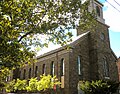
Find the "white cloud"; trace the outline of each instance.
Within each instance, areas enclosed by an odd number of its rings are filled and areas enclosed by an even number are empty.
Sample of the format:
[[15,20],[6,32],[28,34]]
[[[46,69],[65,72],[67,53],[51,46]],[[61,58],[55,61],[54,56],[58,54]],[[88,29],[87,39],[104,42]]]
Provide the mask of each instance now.
[[[106,24],[108,24],[110,26],[110,30],[115,31],[115,32],[120,32],[120,12],[119,11],[120,11],[120,6],[115,1],[117,1],[120,4],[120,0],[116,0],[114,1],[114,0],[107,0],[108,2],[106,2],[104,3],[104,7],[108,9],[104,10],[104,19],[105,19]],[[112,7],[110,4],[112,4],[115,8]],[[117,8],[119,11],[116,10],[115,8]],[[110,2],[108,3],[108,2]],[[109,3],[110,3],[110,4]]]

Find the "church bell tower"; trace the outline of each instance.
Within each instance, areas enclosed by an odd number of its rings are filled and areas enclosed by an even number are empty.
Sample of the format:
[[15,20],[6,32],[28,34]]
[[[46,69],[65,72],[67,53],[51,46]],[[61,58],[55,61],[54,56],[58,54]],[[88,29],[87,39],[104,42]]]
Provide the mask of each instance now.
[[[109,26],[105,24],[105,21],[103,17],[103,12],[102,7],[103,9],[103,4],[102,4],[97,0],[89,0],[88,12],[91,13],[93,12],[94,13],[93,18],[95,21],[95,23],[88,24],[92,27],[86,29],[85,31],[85,29],[83,30],[80,28],[77,29],[77,34],[79,35],[85,32],[86,32],[90,31],[88,36],[89,38],[88,43],[89,41],[89,57],[90,63],[89,61],[90,65],[90,78],[91,80],[102,79],[107,79],[105,78],[109,79],[111,78],[110,75],[110,68],[112,64],[115,60],[115,58],[112,60],[110,60],[111,56],[113,59],[113,56],[111,54],[110,42],[109,37],[109,29],[108,31]],[[87,24],[84,22],[83,22],[83,23]]]
[[103,9],[103,4],[101,3],[97,0],[90,0],[89,6],[88,7],[88,11],[91,13],[94,11],[96,15],[95,16],[99,22],[103,23],[104,25],[105,23],[105,21],[103,17],[103,12],[102,7]]

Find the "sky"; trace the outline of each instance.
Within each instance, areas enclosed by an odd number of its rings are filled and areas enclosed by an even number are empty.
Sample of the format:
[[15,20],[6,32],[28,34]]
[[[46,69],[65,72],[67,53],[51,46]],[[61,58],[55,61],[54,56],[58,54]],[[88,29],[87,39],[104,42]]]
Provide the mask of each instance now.
[[111,47],[113,51],[116,55],[118,57],[120,57],[120,0],[98,0],[104,5],[103,10],[103,16],[105,20],[105,23],[110,26],[109,31],[110,41]]
[[[109,27],[110,25],[109,31],[110,41],[111,47],[113,51],[117,57],[120,57],[120,0],[98,0],[104,5],[103,10],[103,16],[105,20],[105,22]],[[49,44],[53,46],[49,46],[49,48],[45,48],[41,50],[38,54],[39,55],[47,52],[54,49],[59,47],[58,45],[54,46],[52,45],[54,44]]]

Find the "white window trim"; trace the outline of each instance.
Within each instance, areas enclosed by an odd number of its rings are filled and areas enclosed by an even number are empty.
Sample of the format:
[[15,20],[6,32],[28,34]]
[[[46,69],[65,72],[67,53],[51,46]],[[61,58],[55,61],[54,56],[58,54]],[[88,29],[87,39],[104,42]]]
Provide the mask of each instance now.
[[78,74],[81,75],[81,61],[80,56],[77,57],[78,69]]

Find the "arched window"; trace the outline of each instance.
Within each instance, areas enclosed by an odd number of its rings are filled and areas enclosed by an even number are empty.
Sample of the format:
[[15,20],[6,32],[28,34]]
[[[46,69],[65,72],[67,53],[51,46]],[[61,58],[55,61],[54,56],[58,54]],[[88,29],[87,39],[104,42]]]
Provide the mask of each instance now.
[[96,6],[96,10],[97,16],[101,17],[100,16],[101,12],[100,14],[101,10],[100,12],[100,7],[98,6]]
[[46,70],[46,65],[44,64],[43,63],[42,74],[45,74]]
[[60,76],[61,88],[64,88],[64,81],[65,77],[64,79],[65,71],[65,62],[63,58],[62,57],[60,64]]
[[31,78],[31,68],[29,68],[29,78]]
[[53,76],[54,76],[55,68],[53,60],[51,63],[51,73],[49,73]]
[[24,69],[23,75],[23,79],[27,78],[26,77],[26,70]]
[[64,59],[61,59],[60,70],[60,74],[62,77],[65,73],[64,74],[65,71],[64,66],[65,68],[64,63]]
[[102,33],[100,35],[101,40],[105,40],[105,35],[106,34]]
[[109,77],[109,65],[105,57],[103,60],[103,65],[104,75],[105,77]]
[[81,75],[81,63],[80,56],[77,57],[78,71],[78,74]]
[[35,77],[37,77],[38,70],[38,66],[36,66],[35,69]]

